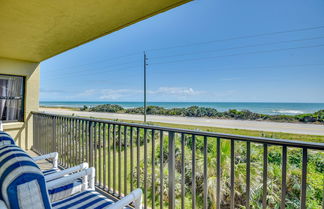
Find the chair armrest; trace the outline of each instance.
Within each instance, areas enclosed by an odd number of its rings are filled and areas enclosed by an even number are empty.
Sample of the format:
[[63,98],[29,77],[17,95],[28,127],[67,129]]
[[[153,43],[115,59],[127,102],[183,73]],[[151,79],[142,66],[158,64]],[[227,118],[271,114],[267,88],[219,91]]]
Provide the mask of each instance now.
[[94,190],[95,188],[95,170],[92,166],[91,168],[85,169],[76,173],[66,176],[65,176],[62,178],[56,179],[47,183],[47,188],[50,189],[57,187],[58,185],[62,185],[70,183],[72,183],[76,180],[80,178],[84,178],[85,184],[85,188],[83,189],[89,189]]
[[86,163],[83,163],[77,166],[72,167],[67,169],[61,170],[55,173],[47,175],[45,177],[46,182],[51,181],[55,179],[61,178],[62,177],[68,174],[69,174],[82,170],[89,168],[88,163],[84,162]]
[[35,162],[38,161],[42,160],[51,159],[53,160],[53,168],[57,168],[58,166],[58,153],[56,152],[52,152],[54,153],[44,154],[46,155],[37,156],[32,158]]
[[0,200],[0,209],[8,209],[8,207],[6,205],[4,201]]
[[124,197],[120,200],[114,203],[107,207],[107,209],[122,209],[126,206],[132,203],[134,203],[135,209],[140,209],[141,206],[142,190],[138,188],[138,189],[133,190],[131,193]]

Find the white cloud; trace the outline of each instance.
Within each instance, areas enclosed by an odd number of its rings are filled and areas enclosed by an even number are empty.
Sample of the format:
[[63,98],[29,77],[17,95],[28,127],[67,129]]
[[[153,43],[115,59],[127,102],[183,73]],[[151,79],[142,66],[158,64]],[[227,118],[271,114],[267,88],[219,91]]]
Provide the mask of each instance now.
[[101,100],[113,100],[111,101],[122,99],[127,99],[130,97],[134,98],[133,97],[142,93],[142,91],[133,89],[88,89],[74,96],[80,99],[87,99],[96,100],[100,99]]
[[[83,99],[90,100],[97,100],[118,101],[125,100],[123,101],[132,100],[130,101],[137,100],[142,100],[143,94],[143,90],[135,89],[88,89],[74,96],[73,95],[74,99],[85,100]],[[178,101],[182,100],[193,99],[197,96],[205,94],[205,92],[201,91],[194,90],[193,88],[183,87],[161,87],[155,90],[149,90],[147,91],[149,98],[159,101],[159,100],[174,101],[174,100]]]
[[150,94],[163,95],[182,96],[180,97],[188,96],[192,96],[199,95],[205,93],[202,91],[197,91],[192,88],[178,87],[160,87],[159,89],[147,92]]
[[89,89],[87,90],[86,90],[76,95],[78,97],[90,97],[96,95],[98,92],[98,90],[94,89]]
[[47,89],[41,88],[40,91],[40,93],[44,93],[48,94],[46,93],[55,94],[61,93],[65,93],[68,92],[64,90],[52,89]]
[[101,91],[101,96],[99,98],[103,100],[115,100],[123,98],[127,98],[128,96],[137,95],[143,92],[139,90],[127,89],[116,89],[118,90],[112,89],[104,89],[102,90]]

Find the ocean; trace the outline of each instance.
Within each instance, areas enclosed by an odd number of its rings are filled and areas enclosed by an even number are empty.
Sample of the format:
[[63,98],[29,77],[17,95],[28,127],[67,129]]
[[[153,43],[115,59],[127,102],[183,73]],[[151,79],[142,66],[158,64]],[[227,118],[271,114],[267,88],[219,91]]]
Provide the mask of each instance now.
[[[196,106],[209,107],[217,109],[219,111],[226,111],[230,109],[245,110],[249,110],[253,112],[272,115],[276,114],[280,114],[293,115],[307,113],[312,113],[322,109],[324,109],[324,103],[267,103],[245,102],[148,102],[148,105],[160,106],[166,108],[179,108],[183,107]],[[130,108],[143,106],[143,102],[119,102],[97,101],[92,102],[86,101],[41,101],[40,104],[41,106],[56,107],[82,107],[85,105],[91,107],[102,104],[116,104],[121,106],[125,108]]]

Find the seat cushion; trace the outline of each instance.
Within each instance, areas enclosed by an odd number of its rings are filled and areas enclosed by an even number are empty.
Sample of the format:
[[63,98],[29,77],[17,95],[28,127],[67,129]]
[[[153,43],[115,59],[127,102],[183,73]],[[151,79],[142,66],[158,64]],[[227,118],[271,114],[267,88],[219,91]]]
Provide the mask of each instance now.
[[99,209],[104,208],[113,203],[113,201],[95,191],[89,190],[87,190],[60,201],[55,202],[51,205],[54,209],[58,209],[75,208],[82,209]]
[[58,186],[54,188],[48,189],[48,191],[50,199],[51,202],[55,202],[80,192],[84,190],[84,187],[82,179],[78,179],[72,183],[70,183]]
[[[72,183],[65,184],[63,185],[59,185],[56,187],[49,189],[48,190],[49,195],[50,199],[51,202],[55,202],[80,192],[84,190],[83,182],[82,179],[78,179]],[[46,176],[56,173],[60,171],[60,169],[56,168],[52,168],[54,169],[44,170],[42,171],[45,177]],[[62,178],[64,177],[59,177]]]
[[51,168],[53,169],[43,170],[42,171],[44,175],[45,176],[56,173],[57,172],[61,170],[57,168]]

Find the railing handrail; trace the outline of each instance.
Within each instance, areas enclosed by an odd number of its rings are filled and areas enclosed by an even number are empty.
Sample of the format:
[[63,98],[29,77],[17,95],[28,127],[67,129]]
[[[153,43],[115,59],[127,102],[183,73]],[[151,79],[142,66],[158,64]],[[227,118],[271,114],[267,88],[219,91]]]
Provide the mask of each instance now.
[[53,117],[61,117],[74,119],[87,121],[104,123],[109,124],[121,125],[131,127],[149,129],[172,132],[202,136],[219,138],[226,139],[230,139],[244,141],[248,141],[258,143],[276,145],[294,147],[311,149],[318,150],[324,150],[324,143],[305,142],[303,141],[287,140],[270,138],[236,135],[220,133],[204,131],[200,131],[187,129],[181,129],[177,128],[165,127],[153,125],[134,123],[130,123],[118,121],[98,119],[75,116],[64,115],[42,112],[37,112],[33,111],[32,114],[46,115]]

